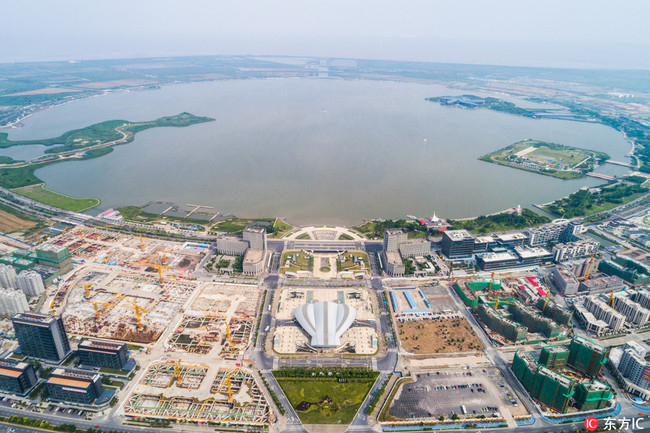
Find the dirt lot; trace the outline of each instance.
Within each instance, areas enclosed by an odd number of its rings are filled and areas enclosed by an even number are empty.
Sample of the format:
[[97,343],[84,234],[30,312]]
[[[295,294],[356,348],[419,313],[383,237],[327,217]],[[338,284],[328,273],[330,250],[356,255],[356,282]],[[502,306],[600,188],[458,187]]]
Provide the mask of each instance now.
[[483,346],[469,324],[465,319],[444,319],[440,320],[426,320],[398,322],[397,327],[399,338],[404,349],[410,352],[418,354],[464,352],[474,350],[480,350]]
[[16,230],[29,228],[35,225],[36,223],[31,221],[27,221],[7,212],[0,210],[0,232],[9,233]]

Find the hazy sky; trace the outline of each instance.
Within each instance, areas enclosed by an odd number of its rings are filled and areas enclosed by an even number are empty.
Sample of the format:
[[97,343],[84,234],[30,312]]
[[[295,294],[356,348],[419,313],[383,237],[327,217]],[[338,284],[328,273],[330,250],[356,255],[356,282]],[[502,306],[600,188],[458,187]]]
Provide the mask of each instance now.
[[355,0],[182,0],[30,0],[26,1],[4,1],[0,8],[3,17],[0,29],[0,62],[209,54],[257,54],[363,58],[558,67],[650,69],[650,0],[419,0],[415,1]]

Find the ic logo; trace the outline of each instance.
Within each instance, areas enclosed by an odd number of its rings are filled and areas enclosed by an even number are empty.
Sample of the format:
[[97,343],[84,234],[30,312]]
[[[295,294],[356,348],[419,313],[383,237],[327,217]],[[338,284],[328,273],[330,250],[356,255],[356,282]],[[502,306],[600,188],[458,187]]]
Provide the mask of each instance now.
[[598,421],[596,418],[592,417],[587,417],[584,422],[585,428],[589,431],[594,431],[598,426]]

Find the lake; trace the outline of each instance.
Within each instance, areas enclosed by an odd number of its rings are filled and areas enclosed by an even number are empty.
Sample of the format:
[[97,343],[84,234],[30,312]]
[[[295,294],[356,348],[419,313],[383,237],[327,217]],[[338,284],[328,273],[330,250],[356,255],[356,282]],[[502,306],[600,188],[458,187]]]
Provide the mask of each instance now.
[[[466,93],[436,85],[364,80],[271,79],[220,81],[172,85],[152,90],[116,92],[47,109],[25,119],[23,128],[8,132],[11,140],[52,137],[76,128],[111,119],[142,121],[187,111],[199,116],[211,116],[217,121],[183,128],[157,128],[138,133],[134,141],[101,158],[51,165],[35,172],[52,189],[72,196],[101,198],[101,209],[158,200],[214,206],[215,210],[244,217],[280,216],[295,224],[357,224],[368,218],[402,218],[406,215],[429,216],[433,213],[448,218],[460,218],[495,212],[513,206],[548,202],[567,195],[582,187],[602,183],[595,179],[562,180],[479,161],[478,157],[523,139],[530,138],[606,152],[615,160],[625,161],[630,146],[619,132],[602,125],[558,120],[532,119],[486,110],[467,110],[425,101],[426,97]],[[628,169],[607,164],[597,171],[610,174],[622,174]],[[530,102],[507,98],[524,106],[534,106]],[[17,148],[0,150],[0,155],[11,154]],[[39,149],[29,148],[29,157]]]

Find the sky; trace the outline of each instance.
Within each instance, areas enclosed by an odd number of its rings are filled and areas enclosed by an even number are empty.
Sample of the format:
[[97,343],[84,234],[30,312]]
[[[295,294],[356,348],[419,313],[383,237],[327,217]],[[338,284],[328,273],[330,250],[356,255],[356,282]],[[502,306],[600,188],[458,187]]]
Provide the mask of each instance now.
[[39,61],[224,54],[229,55],[251,54],[380,59],[391,60],[577,68],[650,69],[650,1],[645,0],[337,0],[129,0],[32,0],[28,1],[6,1],[0,8],[3,18],[0,28],[0,62]]

